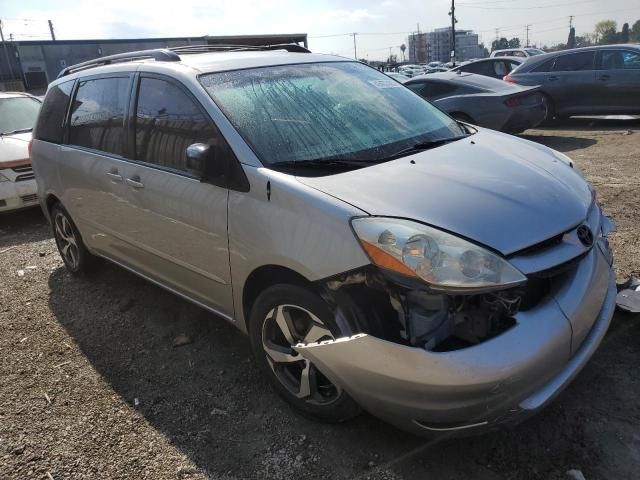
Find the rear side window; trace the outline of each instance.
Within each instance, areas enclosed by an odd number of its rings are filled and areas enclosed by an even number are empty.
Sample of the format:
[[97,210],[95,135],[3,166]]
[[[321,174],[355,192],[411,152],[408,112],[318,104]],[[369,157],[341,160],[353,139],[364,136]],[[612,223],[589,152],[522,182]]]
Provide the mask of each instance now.
[[464,89],[464,87],[459,88],[452,84],[440,82],[427,82],[423,91],[423,95],[429,98],[435,98],[450,95],[456,93],[462,93],[456,90]]
[[491,62],[474,62],[467,65],[460,67],[461,71],[479,74],[484,75],[488,75],[488,64]]
[[554,63],[556,59],[557,58],[553,57],[543,62],[536,67],[531,70],[533,72],[538,73],[542,73],[551,72],[553,68]]
[[595,51],[590,51],[558,56],[556,59],[554,67],[554,71],[575,71],[592,70],[595,56]]
[[506,75],[510,72],[510,68],[507,67],[507,62],[505,61],[501,61],[497,62],[493,62],[492,65],[492,70],[489,75],[497,77],[501,78]]
[[160,79],[143,77],[140,83],[135,122],[135,141],[136,159],[142,161],[181,171],[186,171],[186,150],[189,145],[196,143],[212,144],[218,136],[201,110],[187,94],[180,88],[173,84]]
[[85,80],[80,82],[76,95],[72,104],[68,143],[118,155],[123,156],[124,152],[124,120],[129,93],[129,77],[110,77],[109,78]]
[[35,138],[46,141],[56,143],[63,143],[64,121],[69,102],[69,100],[74,82],[70,81],[55,86],[50,89],[46,96],[42,106],[35,131]]
[[600,68],[608,70],[621,69],[640,69],[640,52],[636,52],[624,50],[605,50],[601,52]]

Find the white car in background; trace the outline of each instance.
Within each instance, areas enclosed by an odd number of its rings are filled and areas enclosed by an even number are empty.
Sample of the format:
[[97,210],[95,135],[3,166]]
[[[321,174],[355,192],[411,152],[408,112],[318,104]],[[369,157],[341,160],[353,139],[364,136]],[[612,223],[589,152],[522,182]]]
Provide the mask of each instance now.
[[530,57],[547,53],[541,49],[535,48],[527,47],[525,48],[518,48],[504,49],[496,50],[491,52],[490,57],[508,56],[509,57]]
[[32,136],[32,130],[37,118],[41,105],[41,101],[33,96],[23,93],[0,92],[0,212],[4,212],[24,208],[38,206],[37,187],[29,156],[29,146]]

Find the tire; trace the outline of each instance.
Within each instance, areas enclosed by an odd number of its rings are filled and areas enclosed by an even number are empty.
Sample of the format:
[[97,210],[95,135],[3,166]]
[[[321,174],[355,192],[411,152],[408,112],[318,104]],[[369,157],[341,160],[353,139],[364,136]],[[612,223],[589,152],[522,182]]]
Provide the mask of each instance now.
[[475,124],[474,120],[468,115],[464,113],[460,112],[455,112],[450,114],[451,117],[458,121],[470,124]]
[[300,342],[310,342],[334,338],[335,326],[332,321],[333,316],[323,299],[311,290],[300,286],[287,284],[277,284],[268,288],[259,295],[252,307],[249,322],[249,333],[252,349],[259,367],[267,376],[274,388],[280,396],[302,414],[325,422],[334,423],[343,422],[352,418],[360,413],[360,408],[341,387],[333,385],[318,369],[315,365],[293,350],[292,346]]
[[95,267],[98,259],[88,251],[76,226],[68,213],[60,203],[56,203],[51,209],[51,221],[54,238],[60,254],[67,270],[73,275],[81,276],[91,272]]
[[543,124],[548,124],[553,122],[554,118],[556,118],[555,105],[552,99],[546,94],[542,94],[546,103],[547,107],[547,111],[545,119],[544,118]]

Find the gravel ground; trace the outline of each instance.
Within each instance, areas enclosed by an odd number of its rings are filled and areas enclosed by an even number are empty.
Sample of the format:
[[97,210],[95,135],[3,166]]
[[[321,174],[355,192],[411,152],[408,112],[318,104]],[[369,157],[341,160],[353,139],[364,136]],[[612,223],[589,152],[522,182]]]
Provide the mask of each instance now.
[[[429,441],[408,435],[365,414],[342,426],[319,424],[299,416],[276,397],[253,364],[245,337],[225,322],[110,264],[88,279],[75,279],[65,272],[41,213],[27,211],[0,217],[0,479],[72,479],[85,478],[152,479],[337,478],[408,479],[563,479],[569,469],[580,469],[588,479],[637,479],[640,463],[640,380],[638,373],[640,322],[637,316],[617,314],[603,344],[583,373],[552,405],[522,425],[478,437]],[[640,180],[640,121],[574,119],[545,130],[528,131],[526,137],[570,154],[588,178],[598,187],[600,202],[620,227],[612,239],[619,278],[640,274],[638,195]],[[173,346],[180,336],[188,344]]]

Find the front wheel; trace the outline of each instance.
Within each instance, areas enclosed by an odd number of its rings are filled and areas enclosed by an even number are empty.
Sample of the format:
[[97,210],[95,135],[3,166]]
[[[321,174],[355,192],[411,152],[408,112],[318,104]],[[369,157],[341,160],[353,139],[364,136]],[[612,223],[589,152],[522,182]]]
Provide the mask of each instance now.
[[258,364],[282,398],[301,412],[318,419],[332,423],[345,421],[357,415],[361,410],[340,386],[333,384],[320,370],[317,366],[294,350],[293,346],[299,343],[311,343],[335,338],[332,329],[331,314],[323,299],[309,289],[294,285],[279,284],[268,288],[257,299],[251,311],[249,330],[252,349]]

